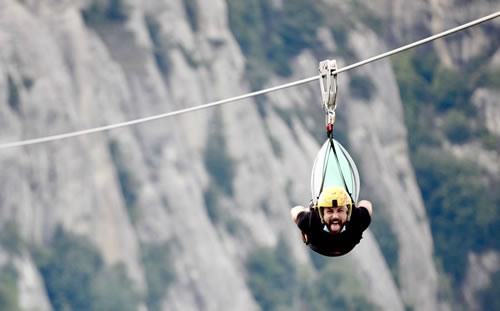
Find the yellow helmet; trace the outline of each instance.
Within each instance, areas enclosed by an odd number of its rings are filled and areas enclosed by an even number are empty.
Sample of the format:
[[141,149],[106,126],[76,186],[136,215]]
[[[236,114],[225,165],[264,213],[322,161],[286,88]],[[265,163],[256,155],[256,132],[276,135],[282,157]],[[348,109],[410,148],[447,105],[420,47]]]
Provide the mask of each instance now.
[[350,197],[345,189],[341,187],[336,186],[332,186],[327,188],[322,191],[318,199],[317,205],[319,214],[323,223],[324,221],[324,208],[329,207],[339,207],[343,206],[347,207],[347,219],[349,222],[352,211],[352,202]]

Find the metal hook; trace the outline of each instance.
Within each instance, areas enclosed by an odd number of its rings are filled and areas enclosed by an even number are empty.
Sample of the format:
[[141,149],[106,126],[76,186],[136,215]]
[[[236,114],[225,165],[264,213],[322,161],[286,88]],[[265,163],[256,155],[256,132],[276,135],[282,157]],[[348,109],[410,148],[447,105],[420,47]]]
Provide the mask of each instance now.
[[[337,73],[336,75],[337,65],[336,60],[325,60],[319,63],[320,81],[321,90],[323,102],[323,108],[326,114],[328,114],[336,109],[336,99],[338,87],[337,80]],[[333,83],[332,80],[332,75],[333,77]]]

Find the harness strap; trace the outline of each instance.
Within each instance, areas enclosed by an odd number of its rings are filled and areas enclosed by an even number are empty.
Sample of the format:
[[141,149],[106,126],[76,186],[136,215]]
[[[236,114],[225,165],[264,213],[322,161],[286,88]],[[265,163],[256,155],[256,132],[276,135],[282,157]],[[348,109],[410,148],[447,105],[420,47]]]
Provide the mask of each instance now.
[[[322,193],[324,186],[330,154],[329,155],[330,150],[333,150],[337,165],[339,171],[344,185],[344,187],[350,198],[352,203],[352,207],[353,207],[355,207],[355,203],[351,192],[348,187],[342,170],[340,164],[334,142],[333,137],[333,136],[330,131],[329,136],[330,147],[327,151],[326,156],[326,161],[322,174],[322,179],[319,192],[315,202],[319,199],[319,195]],[[350,219],[350,215],[352,212],[352,208],[351,209],[351,210],[348,217],[348,222]],[[351,164],[349,162],[349,166],[352,168]],[[317,204],[313,207],[317,208]]]
[[[352,207],[355,207],[355,203],[351,192],[348,187],[343,173],[340,165],[340,161],[339,161],[334,143],[332,138],[330,138],[330,143],[331,147],[333,150],[337,164],[338,169],[341,175],[344,186],[351,200]],[[350,213],[348,217],[348,222],[350,219],[351,213],[352,213],[352,208]],[[352,167],[348,160],[349,165],[352,171]]]
[[331,147],[333,150],[337,164],[338,169],[341,175],[344,186],[349,195],[351,199],[351,202],[353,202],[353,200],[351,192],[350,192],[348,187],[343,173],[341,168],[339,160],[337,154],[336,149],[334,144],[333,139],[330,139],[330,143]]
[[[322,192],[324,187],[324,183],[326,178],[326,174],[329,160],[329,154],[330,150],[327,150],[326,157],[326,163],[324,164],[324,168],[322,174],[322,179],[319,192],[318,193],[318,197],[316,198],[318,201],[319,197],[319,196]],[[330,137],[329,139],[331,139]],[[316,205],[315,207],[317,207]]]

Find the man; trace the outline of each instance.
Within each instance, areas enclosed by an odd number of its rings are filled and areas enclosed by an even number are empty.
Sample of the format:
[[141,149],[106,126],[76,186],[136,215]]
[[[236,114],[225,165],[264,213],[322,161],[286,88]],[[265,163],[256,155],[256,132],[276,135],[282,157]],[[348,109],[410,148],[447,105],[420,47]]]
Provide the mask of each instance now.
[[323,190],[319,197],[316,208],[306,208],[302,206],[296,206],[291,209],[291,217],[301,231],[305,243],[313,250],[325,256],[340,256],[345,254],[352,250],[361,240],[363,231],[367,229],[371,221],[372,205],[370,201],[363,200],[358,203],[358,207],[354,207],[348,194],[342,187],[330,187]]

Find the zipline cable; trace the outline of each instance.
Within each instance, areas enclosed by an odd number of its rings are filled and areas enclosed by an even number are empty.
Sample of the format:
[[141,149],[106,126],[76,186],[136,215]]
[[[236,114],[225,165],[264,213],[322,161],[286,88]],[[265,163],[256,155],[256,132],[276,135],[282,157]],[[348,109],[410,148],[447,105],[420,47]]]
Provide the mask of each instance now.
[[463,30],[482,23],[490,20],[500,16],[500,11],[497,12],[462,25],[426,38],[404,46],[393,50],[351,65],[341,68],[333,73],[339,73],[350,70],[363,65],[385,58],[404,51],[443,37]]
[[318,76],[314,77],[262,90],[219,101],[213,102],[206,104],[157,115],[152,116],[109,125],[62,134],[31,139],[8,143],[0,144],[0,149],[14,147],[29,145],[40,143],[47,142],[84,135],[113,129],[137,124],[173,116],[208,108],[240,100],[274,91],[285,88],[294,86],[316,80]]
[[[67,133],[20,141],[0,144],[0,149],[23,146],[47,142],[89,134],[105,131],[113,129],[137,124],[182,114],[212,107],[241,100],[252,97],[307,83],[317,80],[321,75],[316,76],[277,86],[218,101],[202,105],[157,115],[109,125]],[[443,37],[485,22],[500,16],[500,11],[489,15],[440,33],[390,51],[359,62],[347,66],[336,70],[334,74],[341,73],[358,67],[390,56],[418,46]]]

